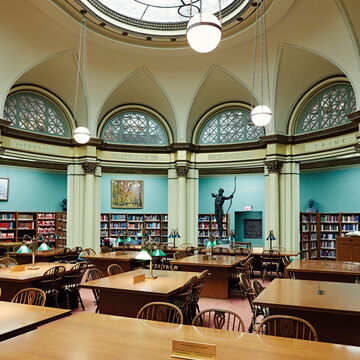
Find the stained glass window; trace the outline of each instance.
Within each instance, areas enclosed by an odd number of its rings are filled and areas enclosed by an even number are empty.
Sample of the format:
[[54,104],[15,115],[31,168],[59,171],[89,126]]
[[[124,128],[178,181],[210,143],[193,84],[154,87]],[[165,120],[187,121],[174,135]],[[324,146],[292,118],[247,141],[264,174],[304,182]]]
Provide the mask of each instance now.
[[158,121],[146,113],[139,111],[128,111],[124,112],[121,112],[110,118],[107,122],[102,131],[101,137],[107,142],[116,143],[138,144],[149,145],[166,145],[168,142],[165,131]]
[[69,131],[66,119],[64,117],[59,109],[50,101],[43,96],[29,92],[20,92],[10,95],[6,100],[4,110],[4,118],[11,122],[10,126],[24,130],[55,136],[68,137]]
[[255,126],[251,120],[249,111],[242,109],[228,109],[218,113],[208,120],[201,132],[200,137],[199,144],[218,144],[254,141],[258,140],[260,136],[264,135],[263,128]]
[[344,124],[350,121],[346,115],[356,110],[355,94],[350,84],[337,84],[329,87],[322,91],[314,97],[311,100],[305,107],[300,116],[297,131],[297,133],[305,133],[324,129]]

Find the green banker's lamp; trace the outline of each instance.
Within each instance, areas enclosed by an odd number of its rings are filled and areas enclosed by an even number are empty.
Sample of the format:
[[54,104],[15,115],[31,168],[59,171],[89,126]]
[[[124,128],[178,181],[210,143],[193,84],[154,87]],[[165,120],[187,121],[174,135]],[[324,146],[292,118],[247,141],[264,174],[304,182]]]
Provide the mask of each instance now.
[[129,232],[126,233],[126,239],[125,236],[121,239],[120,237],[120,242],[121,242],[123,247],[123,251],[122,253],[123,255],[128,254],[125,251],[125,247],[126,243],[131,243],[133,240],[131,236],[130,237]]
[[211,253],[211,259],[216,259],[216,258],[213,254],[213,249],[217,244],[216,238],[214,238],[211,234],[208,241],[207,241],[205,245],[206,247],[210,247]]
[[177,227],[176,229],[172,229],[170,234],[169,237],[171,239],[173,239],[173,245],[174,243],[173,247],[176,247],[176,240],[177,238],[181,238],[181,237],[178,232],[178,231]]
[[145,261],[150,260],[150,266],[149,277],[146,277],[152,279],[157,278],[153,276],[152,261],[152,256],[144,249],[142,249],[135,257],[136,260],[141,260]]
[[[32,270],[36,270],[40,268],[38,267],[36,267],[35,264],[35,254],[37,243],[35,236],[32,238],[28,235],[27,234],[23,236],[23,245],[15,252],[18,253],[31,253],[32,251],[32,263],[31,267],[29,267],[26,269]],[[27,247],[25,243],[27,238],[30,242],[31,240],[31,246],[32,250],[31,250]]]
[[36,250],[39,251],[47,251],[52,249],[47,245],[46,240],[46,239],[43,234],[40,234],[37,239],[37,241],[41,241],[42,242],[38,249]]

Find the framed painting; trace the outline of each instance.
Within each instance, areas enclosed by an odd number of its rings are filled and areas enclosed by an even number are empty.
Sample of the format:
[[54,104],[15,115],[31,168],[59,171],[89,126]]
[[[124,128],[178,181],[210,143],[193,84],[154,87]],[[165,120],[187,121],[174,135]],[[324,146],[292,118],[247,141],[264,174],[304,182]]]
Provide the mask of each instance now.
[[143,180],[111,180],[111,208],[126,208],[128,209],[143,208]]
[[9,179],[7,178],[0,178],[0,201],[8,201],[8,195]]

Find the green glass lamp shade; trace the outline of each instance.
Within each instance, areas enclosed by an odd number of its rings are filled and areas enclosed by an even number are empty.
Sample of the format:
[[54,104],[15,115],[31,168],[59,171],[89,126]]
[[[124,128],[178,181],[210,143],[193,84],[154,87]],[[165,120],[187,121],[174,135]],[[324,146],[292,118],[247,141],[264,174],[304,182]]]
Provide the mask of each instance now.
[[24,244],[15,252],[18,253],[31,253],[31,250]]
[[38,251],[44,251],[51,250],[51,249],[44,241],[39,247],[37,250]]
[[132,242],[133,238],[132,240],[131,236],[128,236],[125,241],[128,242]]
[[181,237],[177,231],[174,237],[175,238],[181,238]]
[[172,232],[168,237],[168,238],[172,239],[170,238],[175,238],[175,236]]
[[37,240],[43,242],[45,241],[45,238],[43,234],[40,234]]
[[166,256],[166,254],[160,249],[155,249],[152,254],[152,256]]
[[208,240],[206,244],[204,245],[208,247],[212,247],[216,246],[216,241],[214,241]]
[[136,235],[137,238],[141,238],[143,236],[141,232],[138,232]]
[[152,258],[146,250],[141,250],[135,257],[136,260],[151,260]]

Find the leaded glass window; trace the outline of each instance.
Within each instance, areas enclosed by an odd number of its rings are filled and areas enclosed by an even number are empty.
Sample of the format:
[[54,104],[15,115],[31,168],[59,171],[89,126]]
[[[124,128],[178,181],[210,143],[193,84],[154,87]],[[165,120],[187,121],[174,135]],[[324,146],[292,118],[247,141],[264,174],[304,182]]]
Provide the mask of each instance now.
[[251,120],[249,111],[242,109],[228,109],[218,113],[208,120],[201,132],[199,143],[202,144],[215,144],[232,143],[252,141],[258,140],[260,136],[264,135],[263,128],[255,126]]
[[318,94],[306,105],[300,116],[297,133],[305,133],[324,129],[344,124],[350,121],[346,115],[356,110],[355,94],[350,84],[338,84],[329,87]]
[[42,96],[31,92],[19,92],[11,95],[6,99],[4,110],[4,118],[11,122],[10,126],[24,130],[55,136],[67,137],[69,132],[66,120],[58,108],[51,102]]
[[125,111],[117,114],[109,119],[102,131],[101,137],[107,142],[116,143],[138,144],[149,145],[166,145],[168,142],[165,131],[158,121],[146,113],[139,111]]

